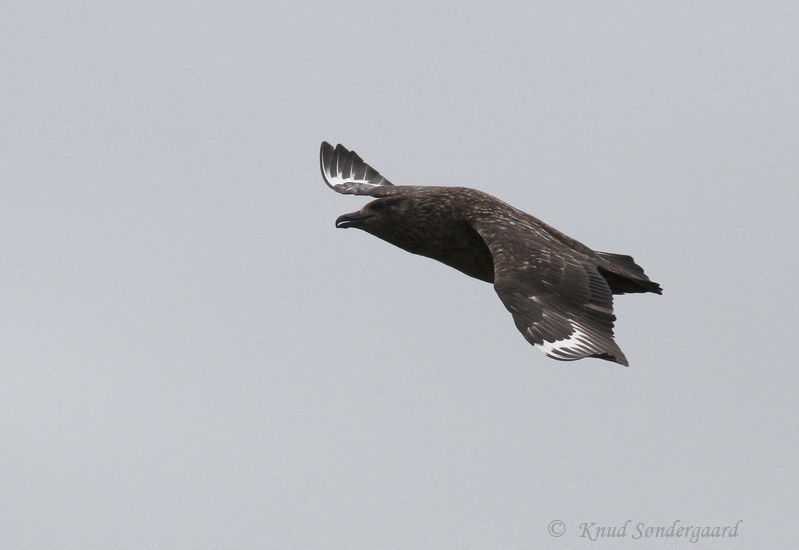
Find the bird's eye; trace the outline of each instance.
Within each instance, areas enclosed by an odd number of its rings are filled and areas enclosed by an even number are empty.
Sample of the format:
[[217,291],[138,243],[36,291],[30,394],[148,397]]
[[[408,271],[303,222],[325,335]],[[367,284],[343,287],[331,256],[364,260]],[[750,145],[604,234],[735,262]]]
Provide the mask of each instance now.
[[371,207],[372,211],[379,211],[383,210],[388,206],[388,202],[386,201],[378,201],[374,203],[373,203]]

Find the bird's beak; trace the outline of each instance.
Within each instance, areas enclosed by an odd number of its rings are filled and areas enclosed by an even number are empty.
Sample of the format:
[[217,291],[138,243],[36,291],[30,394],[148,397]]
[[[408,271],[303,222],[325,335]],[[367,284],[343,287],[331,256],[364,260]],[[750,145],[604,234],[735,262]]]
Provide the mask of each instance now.
[[345,214],[337,218],[335,225],[338,228],[348,228],[353,227],[357,228],[362,226],[365,220],[373,216],[370,214],[357,212]]

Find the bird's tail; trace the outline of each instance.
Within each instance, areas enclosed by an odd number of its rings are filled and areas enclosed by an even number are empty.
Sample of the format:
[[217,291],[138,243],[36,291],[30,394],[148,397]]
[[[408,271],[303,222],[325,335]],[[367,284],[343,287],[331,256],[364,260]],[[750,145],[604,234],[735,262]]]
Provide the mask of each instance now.
[[642,267],[636,264],[632,256],[605,252],[596,252],[604,262],[597,266],[599,271],[608,283],[613,294],[638,293],[652,292],[658,294],[662,294],[662,288],[658,283],[651,281],[645,273]]

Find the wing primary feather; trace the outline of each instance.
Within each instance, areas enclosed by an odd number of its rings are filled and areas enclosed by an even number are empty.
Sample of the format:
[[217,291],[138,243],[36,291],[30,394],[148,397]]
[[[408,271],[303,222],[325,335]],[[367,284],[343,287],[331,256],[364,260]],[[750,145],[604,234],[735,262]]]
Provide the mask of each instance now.
[[347,149],[339,143],[335,148],[326,141],[321,143],[320,152],[320,162],[323,178],[328,186],[340,193],[346,194],[375,195],[379,190],[385,194],[385,187],[393,187],[393,185],[370,166],[356,153]]

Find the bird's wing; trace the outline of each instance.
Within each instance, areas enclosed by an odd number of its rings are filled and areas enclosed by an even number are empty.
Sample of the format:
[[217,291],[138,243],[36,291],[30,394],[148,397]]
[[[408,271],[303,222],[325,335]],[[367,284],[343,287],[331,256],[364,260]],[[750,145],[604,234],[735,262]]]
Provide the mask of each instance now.
[[356,153],[339,144],[335,148],[327,142],[322,142],[320,152],[320,164],[323,177],[327,185],[336,191],[343,194],[370,195],[372,196],[390,194],[390,190],[394,185],[361,159]]
[[549,357],[560,360],[575,360],[587,357],[596,357],[627,365],[627,359],[613,339],[614,316],[611,290],[594,265],[584,260],[541,230],[525,223],[500,224],[489,218],[470,222],[491,251],[495,274],[494,287],[501,300],[512,315],[518,329],[528,341]]

